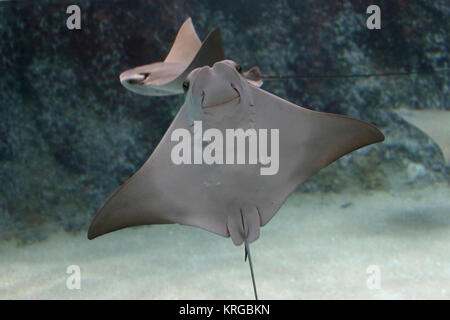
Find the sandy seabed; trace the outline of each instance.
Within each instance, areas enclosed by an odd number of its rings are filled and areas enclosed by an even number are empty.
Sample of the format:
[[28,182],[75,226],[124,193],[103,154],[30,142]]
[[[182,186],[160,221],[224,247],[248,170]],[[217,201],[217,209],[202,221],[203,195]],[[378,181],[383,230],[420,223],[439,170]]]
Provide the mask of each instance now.
[[[306,194],[294,193],[270,222],[262,228],[260,238],[250,245],[259,297],[267,299],[450,299],[450,187],[445,185],[419,190],[386,193],[382,192],[326,194]],[[166,225],[125,229],[88,241],[84,232],[76,236],[63,232],[54,234],[45,241],[20,248],[10,242],[0,244],[0,299],[254,299],[248,263],[244,263],[244,248],[234,246],[230,238],[224,238],[196,228],[177,225]],[[66,286],[68,265],[79,265],[81,272],[81,290],[69,290]],[[379,289],[375,279],[379,269]]]

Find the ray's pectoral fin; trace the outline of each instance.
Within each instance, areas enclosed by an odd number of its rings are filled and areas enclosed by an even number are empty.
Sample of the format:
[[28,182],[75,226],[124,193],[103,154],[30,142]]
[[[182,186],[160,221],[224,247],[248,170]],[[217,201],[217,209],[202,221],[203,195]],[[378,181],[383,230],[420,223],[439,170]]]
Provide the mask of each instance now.
[[245,240],[250,243],[258,239],[260,234],[261,219],[258,208],[254,206],[243,206],[239,211],[228,215],[227,220],[227,228],[234,244],[238,246],[242,244]]
[[192,20],[189,16],[182,25],[179,30],[177,34],[174,42],[167,57],[166,56],[165,62],[180,62],[189,63],[195,56],[201,47],[201,42],[196,32],[192,22]]
[[153,180],[147,168],[142,168],[127,181],[114,193],[97,213],[91,223],[88,233],[88,239],[93,239],[101,235],[127,227],[152,224],[169,224],[174,223],[170,217],[171,212],[170,209],[160,211],[163,208],[167,208],[158,189],[157,184],[152,183]]

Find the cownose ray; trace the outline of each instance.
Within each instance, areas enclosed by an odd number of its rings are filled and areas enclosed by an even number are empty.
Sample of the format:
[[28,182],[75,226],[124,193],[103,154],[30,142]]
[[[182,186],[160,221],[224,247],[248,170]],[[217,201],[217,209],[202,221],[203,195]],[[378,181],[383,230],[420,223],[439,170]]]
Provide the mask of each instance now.
[[[236,70],[236,64],[230,60],[218,62],[211,67],[206,66],[192,70],[184,84],[186,90],[184,103],[153,153],[140,169],[114,193],[94,217],[88,232],[88,238],[92,239],[115,230],[138,225],[176,223],[200,228],[231,239],[236,246],[245,243],[246,259],[249,252],[249,244],[259,238],[261,227],[266,225],[277,212],[295,188],[315,173],[345,154],[362,147],[383,140],[383,134],[371,124],[344,116],[314,111],[300,107],[251,84]],[[205,134],[211,129],[226,136],[226,129],[239,129],[257,132],[278,130],[278,141],[267,138],[267,148],[274,155],[277,148],[279,156],[278,171],[273,174],[261,174],[268,162],[262,158],[256,164],[240,163],[221,164],[220,159],[210,164],[177,164],[173,161],[172,154],[181,141],[177,136],[181,131],[194,137],[189,141],[185,135],[183,139],[193,151],[189,158],[195,157],[199,145],[203,146],[198,126],[200,122]],[[224,149],[211,136],[205,150],[214,144],[215,154],[232,153],[233,147]],[[251,261],[249,256],[254,292],[257,297]]]
[[[187,18],[180,28],[170,51],[166,58],[163,62],[157,62],[127,70],[120,75],[120,81],[123,86],[134,93],[151,96],[162,96],[180,94],[183,92],[182,85],[187,75],[195,68],[205,66],[211,66],[218,61],[224,60],[225,56],[220,29],[217,28],[212,31],[202,43],[199,39],[192,22],[192,18]],[[377,74],[358,74],[336,75],[267,75],[262,73],[257,65],[241,73],[245,79],[254,86],[261,87],[264,80],[316,79],[370,77],[401,76],[424,73],[432,74],[436,72],[448,72],[448,69],[434,70],[431,72],[418,72],[414,71],[402,72],[392,72]]]
[[406,121],[419,129],[436,142],[442,152],[446,165],[450,165],[450,110],[429,110],[431,109],[424,110],[396,109],[395,112]]
[[[157,62],[133,68],[123,72],[120,76],[120,81],[123,86],[134,93],[150,96],[162,96],[179,94],[183,93],[182,84],[186,76],[194,69],[205,65],[210,66],[214,63],[225,59],[225,55],[220,30],[217,28],[209,34],[203,43],[201,43],[193,25],[191,18],[187,18],[179,30],[169,53],[163,62]],[[250,83],[258,87],[262,86],[264,80],[282,80],[308,78],[360,77],[377,76],[376,74],[338,76],[328,75],[324,76],[310,75],[301,76],[295,75],[288,76],[270,75],[263,74],[257,65],[240,74]],[[390,74],[381,74],[382,77]]]
[[[182,25],[179,30],[169,53],[163,62],[157,62],[133,68],[121,73],[120,78],[121,84],[127,89],[138,94],[150,96],[163,96],[179,94],[183,93],[182,84],[189,73],[195,68],[205,66],[212,66],[214,63],[225,59],[225,55],[220,30],[218,27],[210,33],[202,44],[193,25],[191,18],[188,18]],[[255,75],[249,73],[248,81],[254,85],[260,87],[263,83],[261,79],[254,80]],[[254,68],[242,73],[243,77]]]
[[120,83],[130,91],[143,95],[156,96],[164,96],[184,93],[183,92],[182,84],[189,73],[195,68],[205,66],[212,66],[215,62],[220,61],[225,59],[220,29],[213,30],[202,43],[199,38],[194,28],[191,18],[188,18],[182,25],[177,34],[174,42],[167,56],[164,61],[141,66],[123,72],[120,76]]

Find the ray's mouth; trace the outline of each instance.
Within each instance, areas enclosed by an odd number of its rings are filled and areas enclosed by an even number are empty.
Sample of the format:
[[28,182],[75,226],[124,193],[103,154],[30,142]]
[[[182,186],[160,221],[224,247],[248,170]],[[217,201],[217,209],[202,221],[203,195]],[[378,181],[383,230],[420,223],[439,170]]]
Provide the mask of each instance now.
[[236,96],[228,100],[222,102],[209,105],[205,105],[204,103],[205,93],[206,92],[202,91],[201,98],[201,104],[203,108],[211,108],[223,106],[229,104],[234,101],[238,99],[240,103],[240,100],[241,98],[239,90],[235,87],[233,83],[231,83],[231,87],[233,88],[236,93]]
[[131,85],[143,85],[149,78],[151,73],[139,73],[132,76],[126,77],[126,78],[122,80]]

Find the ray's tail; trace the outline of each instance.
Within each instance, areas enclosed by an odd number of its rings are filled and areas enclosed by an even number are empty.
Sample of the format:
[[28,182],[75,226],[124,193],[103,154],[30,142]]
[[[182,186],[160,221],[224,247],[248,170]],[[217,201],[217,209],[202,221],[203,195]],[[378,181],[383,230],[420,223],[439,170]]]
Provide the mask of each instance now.
[[247,256],[248,257],[251,274],[253,286],[255,298],[255,300],[258,300],[258,298],[256,286],[254,274],[253,268],[250,251],[250,248],[247,240],[245,240],[245,261],[247,260]]
[[258,66],[254,66],[241,74],[248,80],[263,83],[260,81],[271,80],[285,80],[308,79],[322,79],[345,78],[354,78],[377,77],[386,77],[407,76],[419,74],[428,75],[432,75],[438,73],[448,73],[450,69],[446,68],[442,69],[424,70],[420,71],[416,70],[412,70],[403,72],[393,72],[377,73],[355,74],[342,74],[338,75],[330,74],[315,74],[293,75],[270,75],[262,74]]

